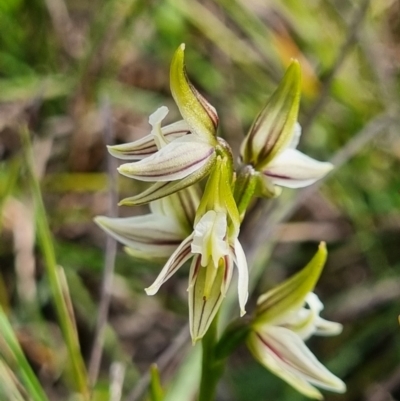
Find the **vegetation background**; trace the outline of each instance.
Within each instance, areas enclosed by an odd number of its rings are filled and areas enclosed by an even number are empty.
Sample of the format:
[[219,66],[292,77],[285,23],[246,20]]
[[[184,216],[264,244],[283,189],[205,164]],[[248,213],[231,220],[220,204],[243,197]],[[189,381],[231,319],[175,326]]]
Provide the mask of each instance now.
[[[316,291],[326,305],[325,318],[344,323],[344,333],[336,338],[310,340],[310,349],[349,386],[346,395],[326,395],[326,400],[355,400],[382,401],[400,399],[400,192],[399,82],[400,74],[400,4],[398,0],[361,1],[339,0],[90,0],[1,0],[0,7],[0,301],[3,310],[0,321],[0,400],[18,400],[20,371],[8,363],[7,316],[27,358],[51,401],[79,399],[67,347],[57,322],[51,290],[54,285],[44,244],[54,245],[56,260],[65,273],[58,276],[71,314],[73,309],[83,357],[95,387],[94,400],[118,400],[119,389],[125,401],[142,400],[147,392],[150,364],[157,361],[169,401],[190,401],[198,380],[198,348],[190,345],[187,326],[187,270],[170,280],[156,297],[146,297],[143,290],[153,279],[161,266],[132,259],[119,248],[115,257],[115,277],[111,284],[115,245],[93,224],[93,217],[102,214],[125,216],[144,213],[146,208],[116,208],[116,201],[142,189],[140,183],[117,176],[113,162],[108,159],[104,143],[125,143],[149,132],[148,117],[160,104],[170,107],[169,122],[180,118],[169,91],[169,62],[178,44],[185,42],[188,74],[193,83],[219,111],[221,133],[237,152],[241,139],[277,84],[291,58],[299,59],[303,73],[303,92],[300,116],[303,132],[300,149],[318,160],[331,160],[337,167],[322,184],[303,190],[288,190],[276,201],[254,203],[240,234],[252,269],[253,305],[257,295],[305,265],[322,239],[328,243],[329,260]],[[244,347],[233,355],[219,390],[219,401],[304,400],[301,396],[254,362]],[[46,222],[36,208],[41,195],[34,191],[32,168],[38,177],[52,236],[45,239]],[[20,139],[28,126],[33,152],[33,166],[28,163],[29,145]],[[236,312],[236,297],[227,297],[224,317]],[[16,382],[15,395],[5,384]],[[110,305],[109,324],[103,325]],[[65,294],[68,282],[70,298]]]

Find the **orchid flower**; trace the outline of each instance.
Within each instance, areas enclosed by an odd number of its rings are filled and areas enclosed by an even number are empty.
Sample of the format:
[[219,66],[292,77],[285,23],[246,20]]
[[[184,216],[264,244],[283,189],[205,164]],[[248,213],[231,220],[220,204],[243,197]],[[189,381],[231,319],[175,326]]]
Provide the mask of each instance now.
[[312,291],[319,277],[325,262],[327,254],[325,244],[321,243],[318,252],[306,267],[297,274],[259,298],[257,304],[256,316],[252,323],[252,329],[247,340],[248,347],[255,358],[264,366],[303,394],[311,398],[321,399],[322,395],[313,385],[342,394],[346,389],[345,384],[322,365],[305,345],[304,341],[313,335],[335,335],[340,333],[343,327],[339,324],[322,319],[319,315],[323,308],[322,303]]
[[118,170],[122,175],[139,180],[154,183],[147,190],[136,196],[122,200],[119,204],[128,205],[137,205],[146,203],[174,193],[197,182],[209,174],[216,160],[216,149],[218,142],[216,135],[218,123],[218,117],[216,111],[199,93],[188,80],[184,64],[184,45],[182,44],[175,53],[171,63],[170,78],[171,92],[184,120],[162,127],[161,123],[168,113],[166,106],[160,108],[150,116],[149,122],[152,126],[152,132],[143,138],[131,143],[109,147],[109,152],[116,157],[134,162],[122,164]]
[[95,218],[95,222],[107,233],[126,246],[125,251],[136,258],[155,260],[155,261],[168,259],[186,236],[190,234],[195,216],[199,203],[199,195],[196,186],[192,186],[176,193],[150,203],[150,213],[146,215],[121,218],[111,218],[103,216],[99,216]]
[[[119,158],[134,162],[122,164],[118,169],[120,173],[131,178],[155,183],[141,194],[121,201],[122,205],[136,205],[150,202],[151,213],[145,216],[122,219],[97,218],[96,222],[105,230],[127,246],[129,253],[142,258],[148,253],[152,253],[151,258],[170,256],[153,284],[145,291],[150,295],[155,294],[163,283],[167,280],[189,259],[193,258],[188,286],[190,327],[193,341],[203,337],[218,310],[230,284],[234,264],[238,266],[239,278],[238,292],[241,315],[245,314],[248,286],[248,275],[245,255],[238,240],[240,217],[232,192],[234,175],[232,157],[229,146],[220,138],[216,136],[218,118],[215,110],[188,81],[184,66],[184,44],[176,52],[171,63],[171,91],[184,120],[162,127],[162,122],[168,112],[167,107],[161,107],[148,118],[153,130],[149,135],[133,143],[109,147],[110,153]],[[187,188],[209,174],[210,175],[196,212],[189,225],[184,227],[174,213],[171,195],[179,196],[183,188]],[[161,208],[168,213],[159,213],[160,204],[169,206]],[[166,201],[160,200],[168,196]]]
[[242,248],[237,238],[239,231],[239,215],[233,198],[231,186],[231,170],[227,158],[219,155],[209,178],[196,215],[193,232],[186,238],[182,242],[171,256],[154,282],[146,291],[148,295],[155,295],[162,284],[170,278],[186,261],[193,258],[191,265],[189,277],[189,307],[190,329],[193,342],[203,337],[216,314],[226,294],[232,277],[234,263],[238,269],[238,293],[241,315],[245,314],[245,306],[248,295],[248,275],[246,259]]
[[300,67],[298,62],[294,60],[289,66],[283,79],[265,107],[257,117],[241,145],[240,153],[242,162],[253,167],[259,178],[262,195],[273,196],[279,194],[279,189],[274,185],[291,188],[305,187],[312,184],[327,174],[334,167],[331,163],[317,161],[296,150],[301,134],[301,128],[297,121],[300,97]]

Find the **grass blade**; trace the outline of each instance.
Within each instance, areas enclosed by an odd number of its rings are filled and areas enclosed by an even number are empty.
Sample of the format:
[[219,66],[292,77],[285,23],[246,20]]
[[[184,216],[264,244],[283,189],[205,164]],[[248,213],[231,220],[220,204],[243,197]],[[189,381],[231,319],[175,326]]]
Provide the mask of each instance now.
[[[17,373],[21,378],[24,385],[30,397],[33,401],[49,401],[44,391],[35,374],[32,370],[21,348],[17,338],[10,323],[7,318],[2,308],[0,306],[0,354],[8,363],[8,365],[12,365],[12,371]],[[0,371],[1,378],[4,378],[4,365]]]
[[38,180],[34,172],[34,167],[32,150],[29,138],[29,133],[26,128],[22,132],[24,154],[30,181],[31,188],[35,205],[35,213],[38,239],[44,260],[47,275],[59,322],[67,348],[72,369],[76,390],[80,393],[84,400],[89,400],[90,396],[86,370],[80,349],[74,322],[72,320],[64,295],[63,284],[60,278],[59,269],[56,262],[56,258],[51,234],[48,223]]

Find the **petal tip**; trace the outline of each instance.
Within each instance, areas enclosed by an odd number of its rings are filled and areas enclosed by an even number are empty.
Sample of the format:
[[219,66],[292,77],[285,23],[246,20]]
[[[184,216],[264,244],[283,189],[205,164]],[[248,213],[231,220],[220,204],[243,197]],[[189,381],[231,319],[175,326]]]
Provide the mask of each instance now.
[[131,198],[127,198],[120,200],[117,205],[120,206],[135,206],[135,203],[129,200]]
[[293,58],[292,58],[289,66],[287,71],[291,73],[299,85],[301,78],[301,68],[300,63],[297,59]]
[[324,166],[323,165],[325,172],[323,173],[327,174],[334,169],[335,166],[332,163],[328,162],[321,162]]
[[164,106],[160,106],[155,112],[150,115],[148,120],[150,125],[155,126],[153,125],[160,124],[162,120],[166,117],[169,111],[168,107]]
[[147,288],[145,288],[145,291],[148,296],[152,296],[156,294],[158,290],[159,289],[152,286],[151,286]]
[[105,216],[97,216],[93,218],[93,221],[98,225],[103,225],[104,221],[108,218]]
[[94,223],[99,227],[104,230],[105,229],[109,229],[110,222],[111,218],[106,216],[97,216],[93,218]]

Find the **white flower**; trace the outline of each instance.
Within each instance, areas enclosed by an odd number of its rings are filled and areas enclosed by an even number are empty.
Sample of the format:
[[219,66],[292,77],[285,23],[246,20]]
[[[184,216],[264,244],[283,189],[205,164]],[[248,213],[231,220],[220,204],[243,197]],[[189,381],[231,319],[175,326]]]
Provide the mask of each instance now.
[[[201,220],[195,227],[194,231],[183,241],[171,256],[152,285],[145,290],[148,295],[155,295],[162,284],[166,281],[187,261],[193,257],[189,277],[189,312],[191,333],[193,341],[202,338],[216,314],[225,296],[232,277],[234,263],[238,270],[238,293],[241,315],[245,314],[245,306],[248,295],[248,272],[246,260],[242,247],[236,238],[231,244],[227,239],[226,234],[221,231],[227,225],[221,221],[227,217],[219,212],[216,223],[221,225],[215,228]],[[213,236],[216,242],[210,246],[210,240]],[[193,242],[197,233],[201,232],[204,234],[196,237],[196,243]],[[207,221],[214,214],[208,212]],[[217,231],[217,237],[214,236]]]
[[[216,159],[215,144],[207,141],[203,138],[186,130],[182,131],[185,135],[175,135],[176,131],[167,137],[164,132],[173,132],[172,130],[166,131],[161,128],[161,122],[168,112],[167,108],[163,106],[150,116],[149,121],[153,128],[149,138],[139,144],[130,144],[124,150],[124,155],[139,153],[141,160],[131,163],[122,164],[117,170],[123,175],[142,181],[155,182],[150,188],[138,195],[124,200],[119,204],[128,205],[136,205],[146,203],[174,193],[195,183],[208,174]],[[126,145],[119,145],[109,148],[110,152],[115,155],[122,153],[121,148]],[[148,157],[141,157],[146,153]]]
[[326,250],[323,243],[314,258],[303,270],[280,285],[260,297],[257,304],[256,316],[252,324],[252,330],[247,339],[247,345],[254,357],[264,366],[306,396],[313,398],[321,399],[322,395],[313,385],[342,394],[346,389],[345,384],[322,365],[305,345],[304,341],[313,335],[335,335],[340,333],[343,327],[339,324],[322,319],[319,314],[324,307],[316,295],[311,292],[322,270],[326,257]]
[[227,232],[227,225],[226,214],[222,212],[215,212],[214,210],[210,210],[202,217],[195,227],[193,239],[191,246],[191,252],[201,254],[201,266],[207,266],[211,257],[215,268],[217,268],[220,259],[228,254],[228,245],[225,239]]
[[237,238],[239,231],[239,214],[233,199],[230,183],[230,171],[227,167],[227,160],[219,156],[216,164],[209,178],[197,212],[193,231],[179,246],[171,256],[154,282],[146,291],[148,295],[154,295],[165,281],[169,279],[186,261],[193,257],[190,270],[188,291],[189,295],[189,312],[191,336],[194,342],[203,337],[216,314],[225,296],[231,280],[235,263],[238,270],[238,296],[241,316],[245,313],[245,306],[248,295],[248,272],[246,259],[242,248]]
[[161,128],[162,120],[166,117],[168,110],[164,105],[149,117],[149,122],[152,126],[152,132],[143,138],[131,143],[109,147],[109,152],[116,157],[127,160],[133,160],[133,162],[122,164],[118,169],[119,173],[134,179],[153,183],[149,188],[140,194],[123,200],[119,204],[128,205],[140,205],[169,195],[194,184],[209,174],[216,160],[217,155],[216,148],[218,144],[216,137],[216,132],[218,124],[218,117],[214,107],[209,104],[188,81],[184,66],[184,45],[180,45],[171,62],[170,77],[171,92],[181,113],[183,120]]
[[278,87],[272,95],[265,107],[257,117],[241,145],[240,153],[242,162],[253,167],[260,183],[260,193],[265,196],[276,196],[279,192],[274,185],[292,188],[297,188],[310,185],[327,174],[333,168],[332,164],[315,160],[296,150],[301,133],[301,128],[297,121],[300,98],[301,78],[299,62],[293,60]]

